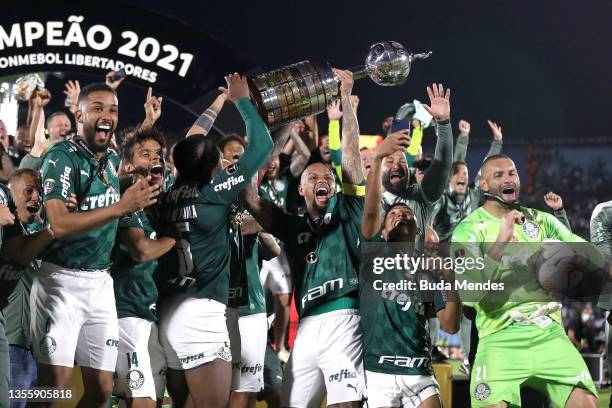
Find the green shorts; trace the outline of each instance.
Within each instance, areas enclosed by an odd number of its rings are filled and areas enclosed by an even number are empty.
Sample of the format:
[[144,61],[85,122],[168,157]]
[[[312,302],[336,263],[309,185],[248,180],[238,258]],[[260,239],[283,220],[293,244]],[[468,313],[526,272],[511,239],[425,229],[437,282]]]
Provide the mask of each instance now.
[[534,325],[513,324],[480,340],[471,374],[470,391],[472,407],[485,407],[505,400],[509,407],[521,407],[520,386],[529,386],[541,391],[551,399],[554,404],[563,407],[575,387],[584,388],[596,396],[598,395],[585,362],[567,337],[562,327],[554,321],[544,329]]

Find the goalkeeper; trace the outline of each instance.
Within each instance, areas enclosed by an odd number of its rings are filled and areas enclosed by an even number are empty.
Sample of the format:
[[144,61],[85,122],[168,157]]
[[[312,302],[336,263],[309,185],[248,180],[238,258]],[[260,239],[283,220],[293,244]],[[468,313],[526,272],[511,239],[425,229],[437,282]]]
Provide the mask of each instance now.
[[[530,386],[546,394],[558,407],[598,407],[597,392],[585,363],[567,337],[561,324],[560,304],[553,302],[522,301],[518,302],[489,301],[482,298],[488,293],[472,293],[470,298],[462,297],[463,303],[476,309],[476,324],[480,340],[471,376],[470,391],[472,407],[517,407],[521,406],[520,391],[521,386]],[[572,233],[553,216],[544,212],[519,207],[518,200],[520,181],[513,161],[505,155],[495,155],[486,159],[481,168],[480,186],[486,199],[484,205],[475,210],[456,227],[452,236],[452,253],[455,258],[484,257],[484,271],[487,276],[514,275],[520,273],[518,265],[502,262],[502,255],[508,252],[507,243],[512,242],[536,243],[548,239],[566,242],[584,241]],[[592,262],[603,265],[605,261],[595,249],[589,253]],[[525,220],[525,209],[531,215]]]

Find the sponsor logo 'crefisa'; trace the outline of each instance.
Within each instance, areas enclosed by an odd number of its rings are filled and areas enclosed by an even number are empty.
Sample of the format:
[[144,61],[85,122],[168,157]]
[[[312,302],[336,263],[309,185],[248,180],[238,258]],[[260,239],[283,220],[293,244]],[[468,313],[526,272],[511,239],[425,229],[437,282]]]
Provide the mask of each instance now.
[[245,176],[241,175],[237,177],[231,176],[224,182],[214,186],[214,191],[217,192],[224,190],[230,190],[235,186],[245,181],[244,177]]
[[340,382],[341,382],[346,379],[356,379],[357,375],[356,371],[350,371],[346,369],[341,369],[338,373],[332,374],[329,376],[328,381],[331,382],[335,381]]

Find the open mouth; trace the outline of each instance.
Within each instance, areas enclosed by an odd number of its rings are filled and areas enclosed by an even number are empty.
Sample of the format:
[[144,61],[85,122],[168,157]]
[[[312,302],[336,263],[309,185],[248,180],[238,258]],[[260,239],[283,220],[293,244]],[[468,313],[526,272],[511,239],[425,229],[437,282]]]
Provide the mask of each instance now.
[[160,164],[156,164],[151,167],[150,172],[151,175],[160,177],[163,175],[164,171],[163,166]]
[[110,137],[112,127],[112,123],[111,121],[103,120],[99,120],[96,125],[96,135],[104,141],[108,140]]
[[389,179],[392,184],[395,184],[401,181],[404,175],[403,172],[399,171],[392,171],[389,175]]
[[319,185],[315,190],[315,200],[321,204],[327,204],[329,197],[330,190],[329,186],[325,185]]
[[516,199],[516,192],[514,187],[512,186],[508,186],[503,188],[502,187],[501,193],[502,191],[502,198],[507,201],[511,201]]
[[404,226],[408,226],[408,220],[403,218],[400,218],[394,222],[394,228],[395,228],[401,225]]
[[26,206],[27,211],[32,214],[37,214],[40,209],[40,203],[33,203]]

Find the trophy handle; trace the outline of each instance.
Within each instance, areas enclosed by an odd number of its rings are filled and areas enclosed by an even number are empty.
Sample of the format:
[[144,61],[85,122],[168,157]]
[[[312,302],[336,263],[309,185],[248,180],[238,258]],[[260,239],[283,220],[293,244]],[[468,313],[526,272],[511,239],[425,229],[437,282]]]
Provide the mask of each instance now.
[[426,59],[430,57],[432,53],[432,51],[427,51],[429,52],[413,54],[409,54],[410,61],[412,62],[413,60],[420,59]]
[[360,66],[355,66],[347,69],[353,73],[353,79],[356,80],[364,78],[369,76],[370,72],[370,70],[364,65],[358,65]]

